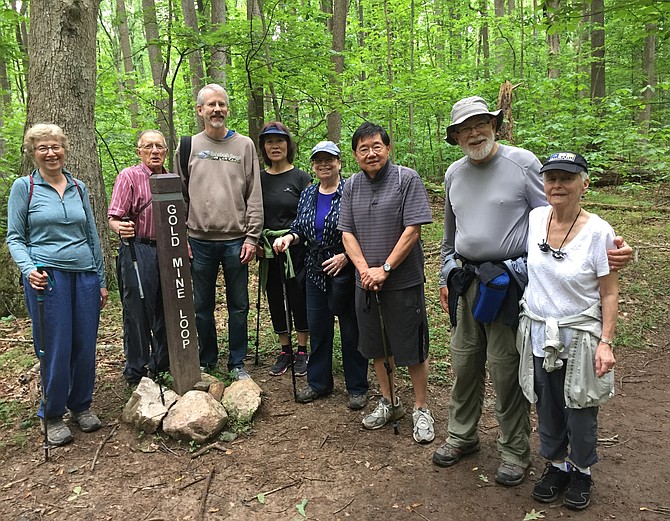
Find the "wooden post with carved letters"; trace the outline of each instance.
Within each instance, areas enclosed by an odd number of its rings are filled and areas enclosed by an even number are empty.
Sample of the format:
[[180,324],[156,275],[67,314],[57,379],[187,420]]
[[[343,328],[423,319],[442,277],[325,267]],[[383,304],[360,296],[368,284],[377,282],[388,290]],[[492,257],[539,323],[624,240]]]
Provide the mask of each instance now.
[[198,340],[195,324],[195,317],[185,218],[185,205],[182,194],[180,177],[175,174],[155,174],[150,177],[150,184],[153,202],[153,212],[156,230],[157,249],[170,363],[170,371],[174,380],[174,390],[181,395],[192,389],[200,379]]

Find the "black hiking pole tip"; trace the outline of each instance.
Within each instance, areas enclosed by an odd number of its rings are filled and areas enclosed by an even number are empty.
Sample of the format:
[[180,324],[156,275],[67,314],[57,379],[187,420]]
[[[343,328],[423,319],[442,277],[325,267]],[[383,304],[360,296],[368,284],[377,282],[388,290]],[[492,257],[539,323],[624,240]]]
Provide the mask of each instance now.
[[[392,370],[390,362],[389,349],[385,326],[381,306],[380,292],[375,290],[375,299],[377,304],[384,355],[385,356],[384,365],[387,374],[391,403],[391,411],[392,417],[395,417],[396,402],[394,390],[394,384],[392,376]],[[392,423],[393,430],[395,435],[399,435],[399,423],[397,419],[394,419]]]
[[255,358],[254,365],[258,366],[259,362],[259,341],[260,319],[260,313],[261,303],[260,305],[261,297],[261,285],[260,262],[258,268],[258,281],[257,294],[256,309],[257,313],[256,318],[256,326],[255,349]]
[[[46,369],[44,357],[45,355],[45,322],[44,299],[44,289],[42,288],[37,290],[38,318],[39,323],[40,345],[38,352],[39,363],[40,365],[41,388],[43,415],[44,436],[43,445],[45,462],[49,462],[49,449],[47,417],[47,398],[45,373]],[[44,267],[41,263],[36,265],[38,273],[42,274],[44,271]]]

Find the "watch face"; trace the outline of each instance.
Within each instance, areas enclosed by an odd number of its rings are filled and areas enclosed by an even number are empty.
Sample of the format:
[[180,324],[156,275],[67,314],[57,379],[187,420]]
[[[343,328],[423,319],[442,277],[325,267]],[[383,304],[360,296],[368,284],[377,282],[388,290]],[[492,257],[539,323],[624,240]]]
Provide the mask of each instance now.
[[391,265],[389,263],[385,263],[383,266],[383,270],[388,273],[389,272],[391,272]]

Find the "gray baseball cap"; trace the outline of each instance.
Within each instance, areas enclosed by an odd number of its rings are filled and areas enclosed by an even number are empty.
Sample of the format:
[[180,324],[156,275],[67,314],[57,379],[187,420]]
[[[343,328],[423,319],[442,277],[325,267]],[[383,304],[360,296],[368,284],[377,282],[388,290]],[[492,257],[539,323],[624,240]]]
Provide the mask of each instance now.
[[314,157],[317,153],[321,152],[325,152],[329,154],[339,158],[341,154],[339,147],[332,141],[321,141],[314,146],[311,153],[310,159]]

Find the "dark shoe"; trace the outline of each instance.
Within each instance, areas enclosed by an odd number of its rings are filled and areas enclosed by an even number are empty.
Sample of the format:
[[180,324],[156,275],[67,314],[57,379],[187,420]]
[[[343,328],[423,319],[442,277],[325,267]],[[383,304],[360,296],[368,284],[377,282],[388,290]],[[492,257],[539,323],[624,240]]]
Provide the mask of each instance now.
[[71,417],[73,422],[77,424],[82,431],[87,433],[97,431],[102,425],[100,419],[88,409],[77,413],[70,411]]
[[446,443],[436,450],[433,454],[432,461],[437,465],[443,467],[449,467],[458,463],[462,458],[464,456],[476,453],[480,450],[480,445],[478,441],[473,444],[462,447],[455,447],[448,443]]
[[550,503],[555,501],[561,493],[565,490],[569,483],[571,475],[569,471],[564,471],[554,466],[551,462],[547,462],[546,467],[541,477],[536,483],[532,492],[532,497],[536,500],[543,503]]
[[279,376],[285,373],[290,366],[292,361],[292,357],[291,353],[281,352],[277,358],[276,363],[270,368],[269,374],[273,376]]
[[514,486],[518,485],[524,481],[526,474],[526,470],[524,467],[507,462],[502,462],[495,474],[495,481],[500,484],[507,486]]
[[294,366],[295,376],[302,377],[307,375],[308,354],[302,351],[298,351],[294,359]]
[[320,394],[312,387],[308,385],[303,389],[297,392],[297,401],[300,403],[309,403],[323,395]]
[[350,394],[349,396],[348,407],[352,410],[360,410],[364,408],[367,404],[368,400],[367,394]]
[[584,510],[590,503],[590,497],[592,485],[593,484],[591,476],[584,474],[573,468],[571,472],[569,484],[564,496],[563,503],[566,506],[571,509],[578,510]]
[[[46,420],[47,439],[50,446],[61,446],[73,441],[73,437],[71,432],[60,417],[56,418],[51,418]],[[41,418],[41,430],[43,434],[45,430],[45,420]]]

